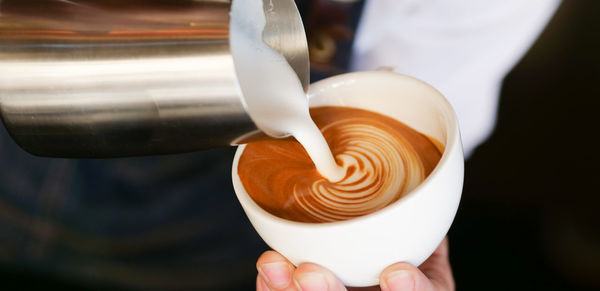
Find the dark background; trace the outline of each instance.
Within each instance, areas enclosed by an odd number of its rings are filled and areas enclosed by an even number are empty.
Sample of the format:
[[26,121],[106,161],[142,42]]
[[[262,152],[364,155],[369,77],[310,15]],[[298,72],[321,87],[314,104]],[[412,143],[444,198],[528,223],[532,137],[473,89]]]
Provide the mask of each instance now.
[[[460,208],[450,234],[451,259],[458,290],[598,290],[600,286],[600,235],[598,231],[599,160],[597,151],[598,117],[600,91],[600,1],[565,1],[541,37],[527,55],[506,78],[502,92],[497,127],[491,138],[477,149],[466,165],[465,187]],[[83,288],[78,281],[9,268],[0,269],[0,280],[3,286],[18,284],[22,287],[53,288]]]
[[563,1],[562,5],[545,31],[527,55],[507,77],[502,90],[497,127],[491,138],[477,149],[466,165],[465,185],[460,208],[450,233],[451,258],[458,290],[590,290],[600,288],[600,276],[599,189],[597,141],[598,127],[598,109],[600,93],[600,1]]

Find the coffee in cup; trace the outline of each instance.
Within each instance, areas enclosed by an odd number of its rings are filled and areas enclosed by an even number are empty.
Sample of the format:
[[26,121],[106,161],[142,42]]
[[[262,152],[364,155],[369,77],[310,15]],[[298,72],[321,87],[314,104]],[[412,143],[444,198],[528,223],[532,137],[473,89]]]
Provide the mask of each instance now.
[[400,121],[378,113],[357,108],[333,106],[325,106],[310,109],[311,116],[322,132],[337,162],[346,172],[342,180],[331,182],[319,174],[307,152],[293,137],[285,139],[267,139],[248,144],[239,160],[238,173],[244,187],[253,200],[269,213],[288,220],[311,223],[341,221],[375,212],[396,201],[419,185],[433,170],[439,161],[444,150],[441,142],[418,132]]

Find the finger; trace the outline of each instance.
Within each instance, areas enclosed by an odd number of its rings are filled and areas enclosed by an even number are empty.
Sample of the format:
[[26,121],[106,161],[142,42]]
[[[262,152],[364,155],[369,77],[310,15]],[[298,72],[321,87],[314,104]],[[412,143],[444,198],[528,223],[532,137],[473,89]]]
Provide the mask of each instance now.
[[397,263],[385,269],[380,276],[380,283],[383,291],[450,291],[454,290],[454,284],[450,267],[448,260],[448,255],[447,242],[445,239],[440,246],[428,260],[422,264],[419,269],[407,263]]
[[397,263],[386,268],[382,273],[380,277],[380,284],[382,291],[433,291],[433,285],[425,275],[417,268],[407,263]]
[[302,291],[345,291],[346,289],[341,281],[327,269],[318,265],[310,263],[304,263],[297,267],[293,275],[295,286]]
[[259,291],[271,291],[264,280],[260,275],[257,275],[256,286],[256,290]]
[[436,289],[435,290],[455,290],[455,285],[449,260],[449,253],[448,240],[446,237],[436,250],[424,263],[419,266],[419,268],[432,283]]
[[260,256],[257,262],[257,268],[259,275],[267,286],[272,290],[295,290],[294,286],[292,283],[292,274],[294,270],[294,266],[284,257],[278,253],[273,251],[267,251]]

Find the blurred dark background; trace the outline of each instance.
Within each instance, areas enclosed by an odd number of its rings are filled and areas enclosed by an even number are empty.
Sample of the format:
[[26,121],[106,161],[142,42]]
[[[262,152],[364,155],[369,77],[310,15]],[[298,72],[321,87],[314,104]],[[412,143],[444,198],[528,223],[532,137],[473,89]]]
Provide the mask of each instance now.
[[[543,34],[526,56],[506,78],[502,92],[497,127],[491,138],[478,148],[466,164],[465,188],[460,208],[450,233],[451,259],[458,290],[600,290],[600,237],[598,222],[600,183],[598,167],[600,160],[595,150],[596,143],[600,90],[600,1],[565,1]],[[0,265],[0,280],[3,286],[13,286],[41,288],[90,288],[78,280],[48,272],[38,272],[30,268],[16,268],[12,265]],[[102,285],[95,284],[93,289],[102,289]]]

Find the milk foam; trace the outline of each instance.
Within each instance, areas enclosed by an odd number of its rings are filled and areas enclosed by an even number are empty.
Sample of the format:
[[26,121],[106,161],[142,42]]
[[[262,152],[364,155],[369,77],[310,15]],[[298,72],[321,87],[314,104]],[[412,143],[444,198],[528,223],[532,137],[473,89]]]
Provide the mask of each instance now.
[[230,35],[231,49],[234,60],[240,87],[242,91],[246,108],[251,118],[262,131],[274,137],[294,136],[302,145],[308,153],[320,174],[331,181],[339,181],[344,177],[346,170],[337,165],[327,143],[319,130],[310,117],[308,100],[299,78],[283,56],[266,44],[263,40],[262,34],[266,23],[262,0],[237,0],[232,3]]

